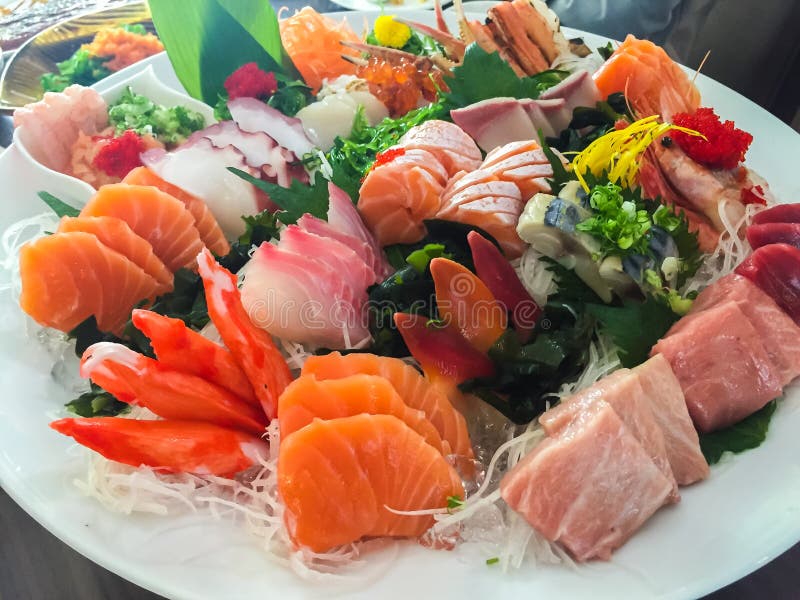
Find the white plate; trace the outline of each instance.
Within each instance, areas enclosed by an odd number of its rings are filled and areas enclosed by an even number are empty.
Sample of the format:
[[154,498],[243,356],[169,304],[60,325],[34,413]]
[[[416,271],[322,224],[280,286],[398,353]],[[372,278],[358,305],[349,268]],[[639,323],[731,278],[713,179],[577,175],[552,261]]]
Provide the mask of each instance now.
[[[387,0],[383,2],[379,0],[330,0],[335,4],[350,10],[371,12],[378,11],[388,14],[399,12],[426,10],[433,9],[435,5],[434,0],[398,0],[400,4],[394,4]],[[448,4],[451,0],[443,0],[442,4]]]
[[[595,598],[696,598],[758,569],[800,539],[800,390],[792,387],[779,407],[767,440],[762,446],[713,469],[710,480],[685,490],[680,504],[662,509],[607,563],[595,563],[572,570],[563,567],[527,568],[506,575],[478,560],[469,561],[459,552],[431,551],[407,543],[382,578],[370,586],[353,589],[308,584],[266,559],[255,541],[236,526],[201,515],[170,518],[113,515],[79,494],[70,481],[84,473],[83,458],[70,451],[71,442],[46,426],[68,395],[53,382],[48,372],[52,362],[44,348],[26,337],[21,313],[5,292],[0,299],[0,468],[0,484],[31,515],[62,540],[97,563],[142,586],[172,598],[212,599],[293,598],[329,597],[340,592],[364,598]],[[795,162],[800,154],[800,136],[766,112],[721,85],[701,76],[698,81],[705,103],[755,135],[749,163],[769,180],[775,193],[786,201],[800,198]],[[13,145],[0,158],[0,181],[4,182],[0,227],[44,209],[34,194],[41,188]],[[162,81],[176,83],[165,55],[148,60]],[[602,45],[602,37],[584,35],[589,45]],[[421,13],[413,17],[431,23],[432,13]],[[363,15],[348,14],[357,28]]]

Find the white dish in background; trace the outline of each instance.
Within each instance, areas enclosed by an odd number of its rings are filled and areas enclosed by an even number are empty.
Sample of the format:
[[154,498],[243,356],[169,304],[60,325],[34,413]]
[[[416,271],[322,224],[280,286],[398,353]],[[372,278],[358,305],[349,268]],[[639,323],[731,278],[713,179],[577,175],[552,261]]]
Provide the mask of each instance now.
[[[83,498],[70,481],[85,474],[84,456],[71,450],[71,441],[46,427],[69,394],[54,383],[49,373],[52,360],[43,346],[25,336],[25,319],[6,291],[0,294],[0,433],[0,484],[23,508],[59,538],[99,564],[144,587],[168,597],[185,599],[324,598],[345,594],[361,598],[435,598],[442,600],[473,598],[584,598],[599,599],[698,598],[755,570],[800,540],[800,390],[792,386],[777,411],[766,443],[713,468],[710,480],[682,490],[682,502],[659,511],[608,563],[591,563],[575,570],[565,567],[525,568],[506,574],[484,564],[485,557],[424,549],[412,543],[402,545],[398,555],[374,556],[371,560],[390,559],[387,570],[376,582],[351,587],[303,582],[286,568],[269,561],[259,548],[258,541],[230,522],[218,522],[204,514],[164,518],[144,515],[126,516],[108,512],[95,501]],[[769,180],[777,196],[787,202],[800,199],[800,182],[795,175],[800,136],[768,113],[721,85],[701,76],[697,80],[706,104],[756,136],[747,162]],[[45,184],[14,145],[0,156],[0,179],[4,184],[0,228],[45,209],[35,194]],[[146,61],[163,82],[177,82],[165,55]],[[603,45],[603,38],[581,33],[591,47]],[[365,15],[348,13],[352,25],[359,29]],[[415,13],[412,18],[432,24],[433,14]],[[144,67],[139,65],[116,77],[124,78]]]
[[[161,81],[150,64],[142,62],[138,64],[136,70],[122,70],[116,77],[107,79],[95,86],[109,106],[118,100],[129,86],[137,94],[143,95],[158,104],[169,107],[182,105],[203,115],[208,126],[216,122],[212,108],[180,91],[180,87],[176,86],[174,75],[169,85]],[[52,191],[56,190],[59,198],[74,206],[83,206],[95,191],[88,183],[45,166],[35,158],[26,146],[26,137],[28,133],[23,126],[15,130],[13,136],[13,144],[27,165],[27,171],[32,173],[43,190]]]
[[[389,14],[400,12],[419,10],[432,10],[435,5],[434,0],[399,0],[403,3],[397,4],[368,0],[330,0],[335,4],[347,9],[355,11],[372,12],[377,11]],[[446,0],[443,4],[448,4],[453,0]]]

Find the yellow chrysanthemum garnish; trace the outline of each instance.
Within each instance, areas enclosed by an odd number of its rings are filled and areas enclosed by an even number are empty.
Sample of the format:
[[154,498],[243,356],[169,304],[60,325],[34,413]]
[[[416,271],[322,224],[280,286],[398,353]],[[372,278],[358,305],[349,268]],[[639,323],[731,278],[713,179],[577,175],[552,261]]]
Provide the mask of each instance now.
[[376,20],[374,26],[374,35],[380,45],[398,49],[403,47],[409,40],[412,33],[410,28],[406,25],[395,21],[393,15],[381,15]]
[[672,124],[659,122],[660,116],[656,115],[635,122],[624,129],[607,133],[593,142],[573,159],[572,168],[585,191],[589,194],[590,190],[584,176],[588,172],[599,177],[605,170],[611,183],[620,183],[628,188],[636,186],[642,155],[655,140],[670,131],[681,131],[687,134],[702,137],[699,132]]

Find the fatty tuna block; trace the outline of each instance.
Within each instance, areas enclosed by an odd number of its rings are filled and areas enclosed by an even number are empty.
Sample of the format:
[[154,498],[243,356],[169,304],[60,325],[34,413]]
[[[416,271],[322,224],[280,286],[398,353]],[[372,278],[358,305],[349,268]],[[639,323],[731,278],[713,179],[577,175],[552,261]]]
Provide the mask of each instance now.
[[636,439],[628,430],[609,403],[596,399],[554,436],[546,439],[505,475],[500,484],[501,494],[510,507],[522,515],[531,526],[551,541],[563,544],[576,560],[585,561],[595,558],[609,560],[613,550],[619,547],[653,514],[663,505],[673,490],[673,484],[656,466]]
[[796,323],[800,326],[800,249],[784,243],[774,243],[756,249],[747,259],[736,268],[736,273],[749,279],[770,296]]
[[759,333],[735,301],[730,301],[686,318],[682,326],[659,341],[651,351],[651,356],[661,353],[668,361],[682,388],[689,412],[696,427],[702,432],[710,432],[733,425],[756,411],[781,394],[781,373],[768,355]]
[[600,399],[610,404],[632,435],[637,439],[653,462],[672,484],[673,488],[669,500],[676,502],[680,499],[676,482],[668,458],[664,434],[651,409],[651,403],[640,383],[637,375],[628,369],[621,369],[602,379],[590,387],[570,397],[540,416],[539,420],[548,436],[556,435],[577,418],[593,403]]
[[[800,375],[800,328],[776,303],[773,299],[750,280],[740,275],[733,273],[724,277],[708,287],[697,297],[689,314],[696,314],[727,301],[735,301],[739,307],[760,334],[768,355],[780,372],[780,382],[783,387]],[[672,330],[681,330],[685,319],[678,322]]]
[[688,485],[707,478],[709,474],[709,466],[701,451],[698,435],[692,423],[680,385],[667,360],[663,355],[657,354],[644,363],[633,369],[649,402],[654,418],[661,428],[664,436],[667,456],[675,479],[679,485]]

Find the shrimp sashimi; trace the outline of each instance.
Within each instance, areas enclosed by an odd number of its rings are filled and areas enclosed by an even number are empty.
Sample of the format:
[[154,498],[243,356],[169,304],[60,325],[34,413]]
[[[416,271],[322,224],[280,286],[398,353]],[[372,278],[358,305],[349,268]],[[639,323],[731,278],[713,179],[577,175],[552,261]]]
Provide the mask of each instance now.
[[95,451],[110,460],[136,467],[142,465],[156,469],[205,475],[230,476],[258,464],[269,455],[266,443],[253,435],[207,423],[179,421],[139,420],[114,417],[96,417],[92,418],[68,418],[55,421],[50,424],[50,428],[75,439],[78,443]]
[[197,376],[226,389],[249,404],[260,406],[249,380],[227,349],[187,327],[182,320],[168,317],[147,310],[135,309],[132,315],[133,325],[148,337],[159,363],[165,367]]
[[249,379],[266,415],[269,420],[276,418],[279,396],[293,379],[288,365],[268,333],[253,324],[243,306],[235,275],[216,263],[208,250],[204,250],[197,256],[198,270],[203,280],[209,316],[217,328],[224,343]]
[[[199,377],[164,367],[154,360],[137,353],[123,345],[107,342],[99,342],[87,348],[81,360],[81,376],[90,379],[122,402],[143,406],[165,419],[206,422],[259,435],[265,431],[266,421],[260,409],[247,404],[230,392]],[[192,360],[192,356],[186,355],[186,361]]]

